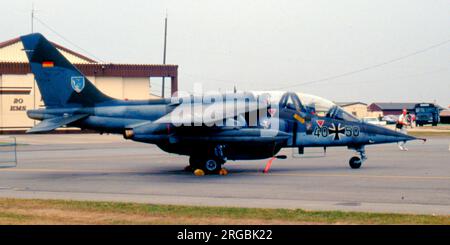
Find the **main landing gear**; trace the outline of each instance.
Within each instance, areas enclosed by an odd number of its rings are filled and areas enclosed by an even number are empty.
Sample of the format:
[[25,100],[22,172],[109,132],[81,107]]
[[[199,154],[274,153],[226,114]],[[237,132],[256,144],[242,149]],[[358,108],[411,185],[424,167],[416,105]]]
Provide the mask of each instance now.
[[197,176],[202,176],[206,174],[212,174],[227,175],[228,171],[221,166],[226,162],[227,158],[223,154],[223,150],[224,146],[219,145],[214,148],[214,154],[210,155],[203,156],[199,156],[191,155],[189,161],[189,165],[184,169],[187,171],[191,171]]
[[349,164],[352,169],[356,169],[360,168],[362,164],[367,158],[365,151],[364,145],[356,148],[352,148],[357,151],[360,155],[360,157],[356,156],[354,156],[349,160]]

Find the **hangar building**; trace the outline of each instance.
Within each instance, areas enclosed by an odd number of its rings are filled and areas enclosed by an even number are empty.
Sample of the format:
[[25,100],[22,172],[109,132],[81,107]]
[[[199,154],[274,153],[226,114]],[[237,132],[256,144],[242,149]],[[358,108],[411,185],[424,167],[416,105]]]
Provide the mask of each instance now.
[[382,112],[376,111],[370,111],[368,110],[368,106],[366,103],[360,102],[334,102],[341,107],[346,111],[351,114],[359,118],[368,117],[378,117],[382,116]]
[[369,110],[369,111],[382,113],[382,115],[398,115],[402,114],[403,109],[407,109],[407,111],[414,114],[415,113],[414,108],[417,103],[402,103],[382,102],[374,102],[368,106]]
[[[16,38],[0,43],[0,133],[15,131],[24,131],[34,126],[37,122],[28,118],[26,114],[26,110],[40,108],[44,107],[39,90],[29,67],[26,55],[23,51],[23,45],[19,38]],[[171,93],[177,92],[178,83],[177,65],[130,64],[103,64],[55,43],[53,43],[58,50],[83,73],[86,75],[91,82],[107,95],[120,99],[148,99],[157,98],[158,96],[152,95],[152,89],[150,81],[150,77],[165,77],[170,78]]]

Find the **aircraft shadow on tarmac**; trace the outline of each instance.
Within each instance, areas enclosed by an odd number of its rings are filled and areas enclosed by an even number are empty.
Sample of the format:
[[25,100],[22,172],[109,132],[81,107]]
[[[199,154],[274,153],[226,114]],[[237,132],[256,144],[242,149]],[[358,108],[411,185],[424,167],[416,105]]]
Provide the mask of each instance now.
[[359,169],[354,170],[343,164],[337,163],[332,165],[328,164],[305,162],[303,166],[301,162],[287,163],[284,162],[278,165],[276,161],[273,163],[268,173],[263,173],[265,166],[264,162],[244,163],[229,164],[224,166],[228,171],[228,175],[225,176],[215,175],[195,176],[192,172],[184,170],[182,164],[174,164],[154,163],[154,165],[141,166],[136,168],[120,169],[48,169],[39,169],[38,171],[30,170],[40,178],[46,178],[54,180],[58,180],[66,178],[73,179],[119,177],[121,182],[122,178],[143,177],[149,177],[153,176],[169,180],[178,178],[189,179],[193,178],[198,179],[205,178],[212,179],[216,178],[221,179],[238,178],[251,176],[258,177],[256,176],[264,177],[273,174],[340,174],[349,174],[353,173],[358,174],[365,173],[369,173],[375,170],[386,168],[386,165],[368,164]]
[[[263,172],[265,166],[256,165],[246,166],[232,165],[231,164],[225,167],[228,171],[228,176],[210,175],[206,176],[213,176],[226,178],[233,177],[239,177],[249,175],[269,176],[272,174],[298,174],[304,173],[325,174],[336,173],[334,174],[351,173],[359,173],[364,172],[365,169],[369,170],[380,169],[385,168],[382,166],[366,166],[362,169],[353,170],[344,165],[342,166],[272,166],[268,173]],[[170,168],[161,168],[155,171],[155,169],[144,171],[139,175],[164,175],[187,176],[192,176],[197,178],[200,176],[195,176],[192,172],[186,171],[182,169]]]

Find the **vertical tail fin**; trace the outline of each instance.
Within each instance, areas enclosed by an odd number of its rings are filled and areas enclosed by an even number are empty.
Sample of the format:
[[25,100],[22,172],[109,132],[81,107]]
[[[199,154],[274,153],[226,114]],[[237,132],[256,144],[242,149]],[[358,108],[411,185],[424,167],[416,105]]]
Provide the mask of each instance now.
[[26,35],[21,37],[22,42],[32,70],[36,80],[45,104],[47,108],[56,107],[71,107],[90,106],[114,99],[102,93],[42,35],[37,33]]

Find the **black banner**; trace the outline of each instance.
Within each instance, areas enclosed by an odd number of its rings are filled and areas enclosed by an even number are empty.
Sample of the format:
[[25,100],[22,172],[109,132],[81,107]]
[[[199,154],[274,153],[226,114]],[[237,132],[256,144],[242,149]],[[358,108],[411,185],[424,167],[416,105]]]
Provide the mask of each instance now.
[[370,242],[426,242],[441,241],[450,242],[450,226],[401,226],[397,225],[387,226],[346,225],[329,226],[315,225],[301,226],[295,225],[291,226],[285,225],[255,226],[217,225],[207,226],[203,225],[185,226],[162,225],[110,226],[94,226],[90,225],[80,226],[60,226],[45,225],[41,226],[0,226],[0,240],[4,245],[6,241],[15,242],[21,241],[34,242],[55,242],[59,243],[93,241],[103,242],[108,241],[125,243],[170,242],[187,242],[204,243],[219,242],[224,243],[249,242],[301,242],[335,242],[339,241],[363,243]]

